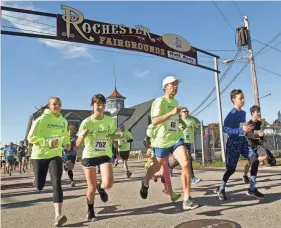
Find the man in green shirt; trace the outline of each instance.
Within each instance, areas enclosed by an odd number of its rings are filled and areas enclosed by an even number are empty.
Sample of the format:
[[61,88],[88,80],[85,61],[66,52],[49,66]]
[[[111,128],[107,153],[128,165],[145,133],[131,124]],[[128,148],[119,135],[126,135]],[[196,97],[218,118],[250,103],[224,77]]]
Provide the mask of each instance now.
[[[191,159],[191,167],[192,183],[195,184],[199,183],[202,180],[200,179],[195,177],[193,168],[192,163],[191,148],[191,144],[195,143],[194,142],[194,139],[195,131],[199,126],[193,117],[189,115],[189,112],[187,108],[185,107],[183,108],[182,109],[180,115],[183,122],[183,124],[180,123],[179,126],[182,131],[183,131],[184,137],[184,142],[187,150]],[[179,163],[175,158],[174,161],[172,165],[170,167],[170,172],[172,176],[173,168],[174,168],[179,165]]]
[[162,87],[165,93],[164,96],[157,98],[153,103],[151,107],[151,113],[152,125],[155,126],[155,135],[153,143],[153,151],[155,155],[155,161],[148,169],[145,177],[141,185],[140,194],[143,199],[146,199],[148,195],[149,182],[153,176],[160,168],[168,157],[171,152],[180,163],[182,170],[182,177],[181,179],[184,193],[183,210],[196,209],[200,205],[192,199],[190,195],[191,175],[190,162],[190,158],[185,147],[183,133],[179,128],[179,114],[183,108],[179,106],[178,101],[174,98],[177,93],[180,80],[172,76],[167,76],[162,83]]
[[[121,124],[120,127],[120,132],[124,132],[124,138],[122,138],[118,139],[118,150],[119,154],[122,159],[124,163],[124,167],[127,177],[130,178],[132,174],[128,169],[128,160],[130,153],[130,148],[132,141],[133,143],[133,138],[131,133],[125,128],[124,124]],[[115,168],[118,164],[118,159],[116,159],[115,164]]]

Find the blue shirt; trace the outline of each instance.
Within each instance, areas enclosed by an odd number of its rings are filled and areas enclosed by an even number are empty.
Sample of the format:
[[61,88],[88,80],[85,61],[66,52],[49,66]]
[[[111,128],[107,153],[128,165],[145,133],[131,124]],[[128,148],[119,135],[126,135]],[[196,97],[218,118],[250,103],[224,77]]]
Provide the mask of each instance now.
[[246,112],[242,110],[238,110],[234,108],[233,108],[226,117],[224,121],[224,124],[223,131],[229,135],[229,137],[234,136],[239,136],[243,135],[243,130],[240,124],[242,123],[246,123]]
[[5,148],[4,151],[6,158],[6,160],[9,160],[14,158],[14,153],[16,153],[16,148],[12,148],[8,147],[9,148]]

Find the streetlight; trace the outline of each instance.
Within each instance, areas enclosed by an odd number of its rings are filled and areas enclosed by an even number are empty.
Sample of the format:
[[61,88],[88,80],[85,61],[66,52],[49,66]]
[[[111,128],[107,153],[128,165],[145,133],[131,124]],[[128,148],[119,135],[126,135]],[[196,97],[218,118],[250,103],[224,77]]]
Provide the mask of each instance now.
[[[235,61],[234,59],[226,59],[228,60],[224,60],[223,63],[225,65],[227,65],[232,62]],[[235,59],[238,60],[248,59],[247,60],[249,59],[249,56],[242,56],[242,57]]]

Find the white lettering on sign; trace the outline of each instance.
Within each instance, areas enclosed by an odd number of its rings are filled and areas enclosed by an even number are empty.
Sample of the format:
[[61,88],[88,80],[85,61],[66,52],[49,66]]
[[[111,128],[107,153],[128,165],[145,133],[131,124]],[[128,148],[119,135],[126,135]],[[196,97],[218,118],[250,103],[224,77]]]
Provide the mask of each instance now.
[[178,52],[168,51],[168,58],[170,58],[182,61],[183,62],[185,62],[191,64],[196,65],[196,59],[185,55],[181,53]]

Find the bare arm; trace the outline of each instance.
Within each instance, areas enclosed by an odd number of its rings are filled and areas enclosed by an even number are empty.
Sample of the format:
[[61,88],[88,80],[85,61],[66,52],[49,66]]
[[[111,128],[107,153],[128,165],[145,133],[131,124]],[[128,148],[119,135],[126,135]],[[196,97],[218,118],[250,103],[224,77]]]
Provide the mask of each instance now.
[[182,108],[183,107],[175,107],[173,110],[161,116],[154,117],[152,120],[152,125],[155,126],[165,121],[174,115],[179,114]]

